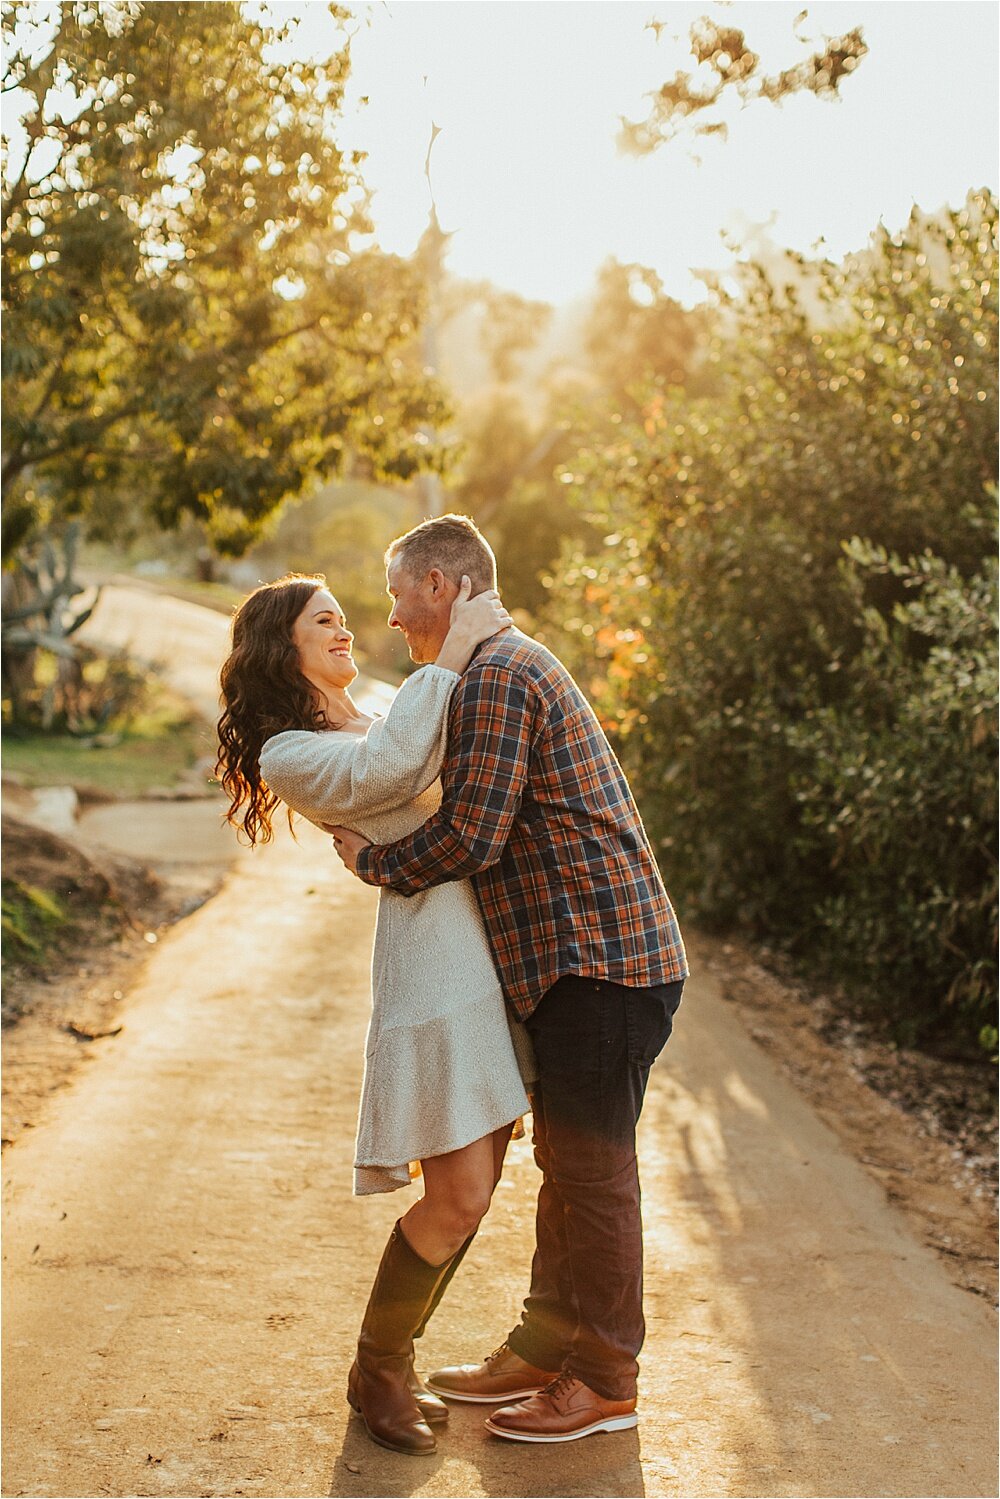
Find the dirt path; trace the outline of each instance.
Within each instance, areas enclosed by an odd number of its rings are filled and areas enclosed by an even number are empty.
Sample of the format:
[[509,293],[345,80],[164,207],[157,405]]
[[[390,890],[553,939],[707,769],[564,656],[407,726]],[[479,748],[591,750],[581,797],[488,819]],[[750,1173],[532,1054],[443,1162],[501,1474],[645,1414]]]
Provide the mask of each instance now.
[[[343,1403],[343,1381],[381,1240],[412,1194],[357,1201],[350,1199],[351,1146],[367,1010],[369,936],[376,897],[342,871],[321,836],[305,828],[301,841],[238,858],[220,893],[157,944],[124,1026],[5,1158],[4,1494],[81,1495],[995,1495],[995,1322],[987,1304],[960,1291],[874,1183],[744,1030],[707,972],[691,981],[674,1038],[653,1072],[641,1133],[647,1236],[647,1316],[639,1430],[554,1449],[523,1448],[486,1437],[477,1409],[457,1409],[434,1457],[409,1460],[372,1447]],[[423,1343],[422,1365],[489,1351],[515,1317],[530,1257],[535,1169],[525,1142],[515,1145],[490,1218]]]
[[217,671],[226,652],[229,635],[228,617],[199,605],[136,586],[117,584],[105,587],[94,612],[81,631],[82,639],[126,650],[140,659],[160,664],[172,685],[212,724],[219,715]]

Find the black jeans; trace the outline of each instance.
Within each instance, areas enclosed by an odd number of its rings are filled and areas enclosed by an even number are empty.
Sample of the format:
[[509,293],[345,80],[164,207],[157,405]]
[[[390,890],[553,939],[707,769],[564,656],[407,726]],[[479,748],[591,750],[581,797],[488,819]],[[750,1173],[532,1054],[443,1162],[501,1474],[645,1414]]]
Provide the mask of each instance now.
[[624,1400],[635,1398],[638,1354],[646,1331],[642,1311],[642,1230],[635,1133],[651,1065],[670,1036],[684,981],[638,990],[615,983],[572,975],[558,979],[526,1022],[536,1052],[539,1075],[532,1093],[534,1156],[543,1176],[536,1212],[536,1243],[529,1290],[519,1326],[508,1337],[509,1346],[528,1363],[554,1371],[565,1367],[604,1398]]

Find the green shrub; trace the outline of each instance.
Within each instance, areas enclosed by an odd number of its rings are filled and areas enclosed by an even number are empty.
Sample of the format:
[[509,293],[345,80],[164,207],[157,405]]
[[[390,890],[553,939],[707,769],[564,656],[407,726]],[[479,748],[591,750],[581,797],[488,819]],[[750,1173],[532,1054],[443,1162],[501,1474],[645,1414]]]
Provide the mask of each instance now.
[[993,533],[997,455],[996,201],[981,193],[939,223],[915,215],[904,236],[878,236],[868,254],[840,267],[791,259],[784,285],[755,271],[714,354],[720,380],[711,400],[674,391],[653,393],[641,418],[578,456],[570,472],[579,505],[607,539],[600,553],[565,557],[552,587],[548,634],[568,658],[608,725],[633,776],[669,882],[688,915],[765,934],[854,987],[909,1041],[941,1030],[974,1039],[988,1022],[996,993],[993,846],[996,817],[996,768],[991,731],[995,672]]
[[[153,690],[150,672],[130,660],[124,651],[107,654],[79,644],[71,657],[40,649],[33,653],[33,682],[19,693],[16,727],[21,734],[35,729],[54,734],[88,735],[120,730],[147,711]],[[11,701],[4,699],[4,724],[11,727],[14,721]]]
[[0,931],[2,935],[2,949],[4,960],[11,957],[32,963],[42,958],[53,933],[65,924],[67,916],[60,901],[51,893],[38,887],[15,880],[4,879],[2,902],[0,906]]
[[[901,1038],[910,1042],[935,1025],[977,1035],[992,1021],[996,984],[997,869],[995,843],[998,810],[996,765],[997,573],[995,556],[970,580],[930,553],[906,563],[884,550],[856,542],[847,550],[864,628],[864,642],[849,666],[847,696],[787,730],[809,771],[793,788],[801,810],[804,839],[829,873],[828,888],[817,902],[818,942],[828,965],[876,996]],[[913,589],[913,597],[887,614],[863,605],[865,579],[889,574]]]

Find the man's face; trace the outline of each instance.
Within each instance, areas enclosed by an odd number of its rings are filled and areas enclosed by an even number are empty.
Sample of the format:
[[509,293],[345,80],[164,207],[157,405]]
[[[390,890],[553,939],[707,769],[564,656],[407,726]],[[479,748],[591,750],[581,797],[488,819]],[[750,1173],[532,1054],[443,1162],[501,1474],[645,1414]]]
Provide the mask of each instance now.
[[395,558],[387,566],[387,591],[394,602],[387,622],[390,628],[397,628],[403,633],[412,660],[420,665],[436,659],[449,629],[451,605],[457,594],[457,588],[446,580],[438,569],[433,569],[422,579],[415,579],[407,570],[402,559]]

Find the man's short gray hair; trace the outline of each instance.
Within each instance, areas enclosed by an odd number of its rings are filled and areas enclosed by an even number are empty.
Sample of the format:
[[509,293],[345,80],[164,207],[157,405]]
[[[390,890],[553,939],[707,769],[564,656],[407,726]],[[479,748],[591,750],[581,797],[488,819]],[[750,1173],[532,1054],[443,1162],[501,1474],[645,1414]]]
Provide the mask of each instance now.
[[457,585],[464,573],[470,578],[474,595],[497,587],[496,559],[489,544],[471,518],[457,514],[446,514],[426,521],[391,542],[385,553],[385,562],[398,561],[414,579],[422,580],[432,568],[437,568],[451,581]]

